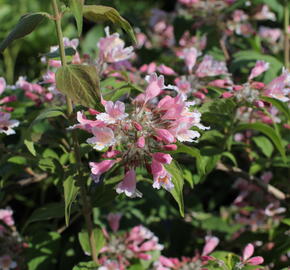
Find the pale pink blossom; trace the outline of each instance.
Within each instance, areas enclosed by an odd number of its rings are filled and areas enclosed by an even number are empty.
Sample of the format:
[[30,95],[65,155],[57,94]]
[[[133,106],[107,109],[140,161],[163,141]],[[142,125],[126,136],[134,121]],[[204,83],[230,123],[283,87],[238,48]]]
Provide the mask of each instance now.
[[252,244],[248,244],[244,249],[243,252],[242,261],[244,264],[257,265],[261,264],[265,261],[264,260],[263,258],[259,256],[253,257],[252,256],[254,253],[254,246]]
[[260,37],[267,40],[268,41],[272,43],[276,43],[282,35],[282,31],[278,28],[270,28],[263,26],[261,26],[258,33]]
[[276,21],[276,17],[275,13],[274,13],[270,11],[268,6],[267,5],[263,5],[260,11],[255,14],[254,17],[257,20],[269,20]]
[[156,133],[158,137],[166,143],[171,143],[175,141],[175,138],[174,137],[168,130],[164,129],[156,129]]
[[140,136],[142,137],[138,138],[137,142],[137,146],[140,148],[144,148],[145,146],[145,137],[144,136]]
[[5,255],[0,257],[0,269],[3,270],[8,270],[13,269],[17,267],[17,263],[14,261],[12,259],[9,255]]
[[202,252],[202,256],[206,256],[212,252],[216,247],[219,243],[219,239],[217,237],[213,236],[206,236],[205,240],[206,242]]
[[267,96],[275,98],[285,102],[289,100],[290,99],[286,96],[288,93],[288,91],[286,87],[288,83],[288,85],[290,85],[289,80],[289,75],[288,71],[285,70],[281,75],[273,80],[268,84],[265,87],[264,94]]
[[120,213],[109,213],[107,217],[107,219],[112,230],[114,232],[118,231],[120,223],[120,218],[121,220],[122,214]]
[[114,133],[113,130],[107,127],[93,127],[92,130],[94,137],[87,139],[87,142],[90,144],[94,145],[93,148],[97,150],[101,150],[107,147],[112,146],[116,142],[114,137]]
[[0,209],[0,220],[1,220],[8,226],[12,226],[14,225],[13,212],[11,209]]
[[121,39],[120,38],[118,33],[113,33],[115,34],[110,35],[109,30],[108,26],[106,29],[105,27],[106,37],[100,39],[98,43],[99,51],[99,57],[102,61],[110,63],[113,63],[126,60],[132,57],[133,55],[133,48],[132,46],[128,47],[125,48],[125,44],[123,40]]
[[183,49],[182,53],[181,58],[183,58],[187,67],[189,73],[191,74],[192,72],[192,70],[196,63],[197,58],[200,54],[200,52],[194,47],[190,47],[192,48],[187,48]]
[[119,120],[122,120],[128,116],[127,112],[126,114],[125,111],[125,105],[123,102],[117,101],[115,103],[111,101],[107,101],[105,105],[105,109],[106,113],[102,113],[98,114],[96,118],[106,123],[107,124],[112,124]]
[[0,77],[0,95],[3,93],[6,87],[6,80],[2,77]]
[[[157,67],[157,71],[162,74],[167,75],[176,75],[176,72],[171,68],[163,64],[161,64],[161,65]],[[148,73],[150,73],[149,70]]]
[[258,60],[255,65],[255,66],[251,71],[250,75],[248,79],[251,80],[256,77],[263,73],[267,70],[269,69],[269,63],[266,62],[261,60]]
[[10,135],[15,134],[14,128],[20,125],[18,120],[12,120],[10,119],[11,117],[10,113],[8,113],[0,111],[0,133],[5,133],[6,135]]
[[161,186],[165,188],[166,190],[170,190],[175,187],[171,180],[172,176],[168,173],[164,166],[158,161],[153,159],[152,163],[151,164],[151,170],[153,177],[154,181],[153,184],[153,188],[160,189]]
[[196,71],[196,75],[199,77],[215,76],[220,75],[224,75],[228,74],[228,71],[225,62],[221,61],[217,61],[213,59],[213,57],[209,55],[205,55],[202,61],[199,65]]
[[172,160],[172,157],[168,154],[160,152],[159,152],[152,154],[152,158],[157,161],[163,164],[170,164]]
[[141,197],[140,193],[136,190],[136,174],[134,169],[131,169],[127,171],[123,180],[117,186],[116,191],[118,194],[125,193],[126,196],[131,197]]
[[77,113],[77,119],[79,123],[80,124],[76,124],[68,128],[71,129],[75,129],[77,128],[85,130],[89,132],[92,132],[92,128],[95,127],[104,127],[105,125],[106,124],[102,121],[98,120],[91,120],[87,119],[84,113],[80,111],[78,112]]
[[116,162],[115,160],[104,160],[100,162],[90,162],[89,165],[91,169],[91,173],[92,173],[94,177],[94,181],[97,182],[98,182],[101,175],[105,172],[109,170]]
[[164,83],[164,79],[163,75],[161,75],[158,77],[156,73],[154,73],[149,76],[146,77],[147,82],[149,83],[145,91],[145,103],[151,99],[159,95],[164,87],[165,89]]

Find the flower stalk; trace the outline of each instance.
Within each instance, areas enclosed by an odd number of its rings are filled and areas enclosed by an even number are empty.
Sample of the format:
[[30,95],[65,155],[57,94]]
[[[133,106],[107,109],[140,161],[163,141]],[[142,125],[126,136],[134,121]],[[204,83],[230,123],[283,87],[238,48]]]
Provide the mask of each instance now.
[[289,55],[290,51],[289,38],[289,5],[288,0],[285,0],[284,11],[284,62],[285,68],[289,70],[290,66],[289,65]]
[[[90,245],[92,260],[96,263],[98,263],[98,259],[96,250],[96,246],[93,229],[93,223],[91,217],[91,208],[90,201],[88,197],[85,183],[83,181],[79,181],[80,183],[80,195],[82,200],[83,206],[83,213],[85,220],[87,228]],[[61,13],[59,12],[57,0],[52,0],[52,6],[54,14],[56,30],[57,34],[59,48],[62,66],[66,66],[67,65],[64,45],[63,41],[63,37],[61,25]],[[78,164],[81,164],[81,158],[79,150],[79,145],[75,134],[73,134],[73,140],[75,160]],[[73,106],[72,101],[67,95],[66,97],[67,109],[67,113],[70,119],[73,112]],[[78,176],[80,180],[83,176],[80,170],[78,170]]]

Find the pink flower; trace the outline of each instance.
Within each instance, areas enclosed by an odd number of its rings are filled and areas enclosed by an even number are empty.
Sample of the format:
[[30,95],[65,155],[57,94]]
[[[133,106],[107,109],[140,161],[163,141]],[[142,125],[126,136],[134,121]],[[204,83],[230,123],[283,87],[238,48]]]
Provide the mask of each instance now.
[[105,172],[109,170],[116,162],[115,160],[103,160],[103,161],[96,163],[98,162],[90,162],[89,165],[91,168],[91,173],[92,173],[94,177],[94,181],[97,182],[98,182],[101,175]]
[[265,39],[270,42],[275,44],[282,35],[282,33],[280,29],[278,28],[270,28],[262,26],[261,26],[258,33],[261,38]]
[[124,178],[122,182],[120,182],[117,186],[116,191],[118,194],[125,193],[126,196],[131,197],[141,197],[140,193],[136,190],[136,174],[134,169],[131,169],[127,171]]
[[143,136],[141,137],[139,137],[137,141],[137,146],[140,148],[144,148],[145,144],[145,137]]
[[114,137],[114,133],[111,128],[105,127],[93,127],[92,130],[94,137],[87,139],[87,141],[89,144],[93,144],[94,146],[93,148],[97,150],[101,150],[107,147],[112,146],[116,142]]
[[4,78],[2,77],[0,77],[0,95],[3,93],[6,87],[6,82]]
[[211,236],[206,236],[205,241],[206,239],[206,242],[202,252],[202,256],[207,256],[209,254],[215,249],[219,242],[219,239],[217,237]]
[[113,63],[126,60],[132,57],[133,55],[133,48],[132,46],[125,48],[125,44],[124,41],[119,38],[119,34],[117,33],[110,35],[109,31],[109,27],[105,28],[106,36],[105,38],[101,38],[98,44],[99,50],[99,56],[102,61],[110,63]]
[[79,123],[79,124],[74,125],[68,128],[71,129],[75,129],[77,128],[85,130],[89,132],[92,132],[92,128],[95,127],[104,127],[104,122],[102,121],[97,120],[97,121],[87,119],[84,113],[79,111],[78,113],[77,111],[77,119]]
[[18,126],[19,125],[19,121],[15,120],[10,120],[11,114],[10,116],[10,113],[1,112],[0,110],[0,133],[5,133],[6,135],[10,135],[15,134],[15,130],[14,132],[13,128]]
[[14,261],[12,259],[9,255],[5,255],[0,257],[0,269],[3,270],[8,270],[13,269],[17,267],[17,263]]
[[120,223],[120,220],[122,216],[122,214],[118,213],[110,213],[109,215],[108,213],[107,219],[112,230],[114,232],[118,231]]
[[181,57],[182,58],[185,60],[185,63],[188,69],[188,71],[191,75],[193,67],[195,66],[196,60],[197,58],[200,54],[196,48],[192,47],[191,48],[187,48],[183,50],[183,53]]
[[154,159],[153,160],[151,164],[151,171],[154,179],[153,188],[160,189],[161,186],[165,188],[167,190],[171,190],[173,187],[174,189],[174,185],[171,181],[171,175],[166,171],[165,167],[161,163]]
[[289,79],[290,75],[289,75],[288,71],[285,70],[280,76],[276,78],[267,85],[266,86],[264,92],[265,95],[271,97],[278,99],[285,102],[289,100],[288,96],[287,98],[286,96],[288,92],[287,88],[286,90],[286,85],[289,84]]
[[270,11],[268,6],[267,5],[263,5],[260,11],[255,14],[254,17],[255,19],[260,20],[270,20],[274,21],[276,20],[276,16],[275,13],[271,12]]
[[49,84],[54,84],[55,82],[55,73],[52,71],[48,71],[47,73],[43,75],[43,82]]
[[154,73],[149,76],[145,77],[148,82],[149,83],[145,91],[145,103],[151,99],[159,95],[164,87],[165,89],[164,83],[164,79],[163,75],[161,75],[158,77],[156,73]]
[[111,101],[107,101],[105,105],[105,107],[106,113],[102,113],[98,114],[96,118],[106,123],[107,124],[112,124],[119,120],[122,120],[128,116],[127,112],[126,114],[125,111],[125,105],[123,102],[117,101],[114,103]]
[[251,70],[251,73],[248,79],[249,80],[251,80],[256,77],[263,73],[267,70],[269,69],[269,63],[266,63],[268,62],[258,60],[256,63],[255,67]]
[[244,249],[243,252],[242,261],[244,264],[257,265],[261,264],[265,261],[264,260],[263,258],[259,256],[253,257],[252,256],[254,253],[254,246],[252,244],[248,244]]
[[152,158],[159,162],[163,164],[170,164],[172,160],[172,157],[168,154],[163,153],[159,152],[155,153],[152,156]]
[[13,217],[13,211],[9,209],[0,209],[0,220],[1,220],[8,226],[12,226],[14,225],[14,221],[12,215]]
[[174,136],[167,130],[165,129],[157,129],[155,130],[157,135],[160,139],[166,143],[173,143],[175,140]]
[[205,55],[202,62],[199,65],[196,71],[196,74],[197,76],[202,78],[203,77],[211,76],[224,75],[228,74],[228,71],[225,62],[221,61],[217,61],[213,59],[213,57],[209,55]]
[[161,73],[161,74],[168,75],[176,75],[176,72],[171,68],[163,64],[161,65],[157,68],[157,71]]

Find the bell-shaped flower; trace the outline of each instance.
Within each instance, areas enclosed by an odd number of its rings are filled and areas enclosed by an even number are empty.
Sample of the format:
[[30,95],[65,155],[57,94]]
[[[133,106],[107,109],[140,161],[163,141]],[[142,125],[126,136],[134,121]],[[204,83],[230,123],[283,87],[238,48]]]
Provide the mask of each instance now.
[[215,76],[220,75],[224,75],[228,74],[228,69],[227,71],[226,63],[222,61],[218,61],[214,60],[212,56],[208,55],[205,55],[202,61],[199,65],[196,71],[196,75],[199,77]]
[[153,184],[153,188],[160,189],[160,187],[164,187],[166,190],[170,190],[175,187],[171,180],[172,177],[167,171],[163,165],[163,164],[154,159],[153,158],[151,165],[151,170],[153,177],[154,181]]
[[203,246],[202,256],[206,256],[210,254],[216,247],[219,243],[219,239],[217,237],[211,236],[206,236],[205,240],[206,242],[204,248]]
[[11,117],[10,113],[2,112],[0,110],[0,133],[5,133],[6,135],[10,135],[15,134],[15,131],[12,129],[19,125],[19,121],[10,119]]
[[259,265],[263,263],[264,261],[263,257],[259,256],[252,257],[252,256],[254,253],[254,246],[252,244],[248,244],[244,249],[243,251],[242,262],[245,264],[255,265]]
[[8,226],[12,226],[14,225],[13,212],[11,209],[0,209],[0,220],[1,220]]
[[131,169],[127,171],[124,178],[122,182],[120,182],[117,186],[116,191],[118,194],[125,193],[126,196],[131,197],[141,197],[140,193],[136,190],[136,174],[134,169]]
[[132,46],[125,48],[125,44],[123,40],[121,39],[120,38],[118,33],[113,33],[115,34],[110,35],[108,26],[105,28],[106,36],[106,37],[100,39],[99,44],[98,42],[99,52],[99,56],[102,61],[110,63],[115,63],[121,61],[126,60],[132,57],[133,55],[133,48]]
[[93,148],[97,150],[101,150],[107,147],[114,145],[116,141],[115,142],[114,134],[113,130],[107,127],[93,127],[92,130],[94,137],[87,139],[87,143],[94,145]]
[[114,232],[118,231],[120,223],[120,218],[121,220],[122,214],[120,213],[109,213],[107,217],[107,219],[112,230]]
[[252,69],[249,77],[248,80],[251,80],[256,77],[263,73],[267,70],[268,70],[269,66],[269,63],[268,63],[264,61],[258,60],[260,61],[257,61],[254,68]]
[[200,54],[200,52],[194,47],[190,47],[192,48],[187,48],[183,49],[182,54],[180,57],[184,59],[186,65],[189,73],[192,74],[192,70],[196,63],[197,58]]
[[0,77],[0,95],[3,93],[6,87],[6,82],[4,78],[2,77]]
[[104,127],[105,125],[106,124],[102,121],[97,120],[91,120],[87,119],[84,113],[80,111],[78,111],[77,114],[77,119],[79,123],[80,124],[76,124],[68,128],[69,129],[75,129],[77,128],[85,130],[89,132],[92,132],[92,128],[95,127]]
[[164,87],[165,89],[164,83],[164,79],[163,75],[161,75],[158,77],[156,73],[154,73],[149,76],[146,77],[146,81],[149,83],[145,91],[145,103],[149,101],[151,99],[159,95]]
[[286,102],[290,99],[285,95],[289,94],[289,89],[286,88],[287,84],[289,87],[290,83],[290,75],[288,71],[286,69],[281,75],[273,80],[267,85],[266,86],[264,92],[265,95],[271,97],[278,99],[282,101]]
[[0,269],[3,270],[8,270],[13,269],[17,267],[17,263],[14,261],[12,259],[9,255],[5,255],[0,257]]
[[92,173],[94,177],[94,181],[97,182],[98,182],[101,175],[105,172],[109,170],[116,162],[115,160],[104,160],[100,162],[90,162],[89,165],[91,168],[91,173]]
[[127,112],[126,114],[125,111],[125,105],[123,102],[117,101],[114,103],[111,101],[107,101],[105,104],[105,109],[106,113],[102,113],[98,114],[96,118],[99,120],[100,120],[107,124],[112,124],[116,122],[118,120],[122,120],[128,116]]

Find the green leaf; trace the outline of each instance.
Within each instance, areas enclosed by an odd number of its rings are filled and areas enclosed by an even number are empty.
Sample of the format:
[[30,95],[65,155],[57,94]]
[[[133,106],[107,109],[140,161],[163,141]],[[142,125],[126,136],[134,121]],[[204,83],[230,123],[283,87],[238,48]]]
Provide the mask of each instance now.
[[9,157],[8,162],[16,164],[21,165],[27,164],[27,159],[25,157],[21,156],[14,156],[10,158]]
[[172,161],[171,164],[165,165],[167,171],[171,174],[172,178],[172,183],[174,184],[174,188],[171,190],[170,191],[171,194],[177,203],[178,204],[180,213],[183,218],[184,216],[184,209],[183,192],[183,188],[184,182],[183,175],[177,164],[177,163]]
[[24,143],[29,151],[33,156],[36,156],[36,151],[34,145],[34,144],[31,140],[25,139],[24,138]]
[[280,153],[285,163],[286,161],[285,148],[283,147],[282,142],[282,141],[279,134],[277,134],[275,130],[271,127],[265,124],[256,122],[258,123],[241,124],[235,129],[235,133],[236,132],[243,130],[251,129],[256,130],[261,132],[270,138],[277,149]]
[[[60,58],[60,53],[59,48],[54,51],[43,55],[46,57],[49,58]],[[72,56],[76,54],[76,50],[74,48],[70,47],[66,47],[65,50],[65,55],[68,56]]]
[[202,165],[202,158],[200,152],[197,148],[187,146],[181,143],[179,144],[178,145],[178,149],[173,153],[185,153],[195,158],[196,158],[196,163],[197,169],[200,175],[201,174],[205,174],[205,169]]
[[19,39],[29,34],[34,31],[37,26],[42,22],[45,17],[49,17],[49,14],[42,12],[39,12],[35,13],[30,13],[25,15],[21,17],[17,24],[12,30],[6,38],[1,42],[0,47],[0,52],[1,52],[9,46],[14,40]]
[[81,262],[77,264],[79,265],[74,266],[72,270],[96,270],[98,266],[97,264],[96,266],[96,263],[92,261],[88,262]]
[[69,6],[71,11],[75,18],[77,24],[78,34],[80,36],[81,36],[83,25],[83,12],[84,0],[70,0],[69,2]]
[[35,210],[28,219],[24,227],[26,227],[28,224],[39,221],[48,220],[56,218],[62,218],[64,215],[64,204],[62,203],[50,203],[46,205]]
[[260,98],[263,100],[269,103],[270,103],[276,107],[280,112],[284,113],[287,118],[287,120],[290,120],[290,111],[288,107],[286,102],[283,102],[277,99],[264,96],[264,97]]
[[65,95],[72,99],[75,103],[80,104],[84,106],[98,109],[102,111],[100,90],[99,85],[99,79],[96,68],[95,66],[83,65],[70,65],[68,66],[64,66],[59,68],[56,73],[56,83],[57,89]]
[[123,18],[116,9],[115,9],[111,7],[99,5],[85,5],[83,9],[83,14],[85,18],[96,23],[100,22],[101,21],[110,21],[110,22],[119,26],[125,30],[129,35],[132,40],[136,45],[136,40],[133,29],[132,28],[128,21]]
[[79,189],[80,188],[75,185],[75,178],[74,180],[73,176],[69,176],[69,177],[65,179],[63,183],[64,191],[65,209],[65,216],[66,226],[70,225],[69,224],[70,215],[72,203],[75,201]]
[[264,73],[265,83],[267,83],[274,79],[280,72],[283,66],[283,63],[276,58],[276,57],[269,55],[262,54],[258,52],[250,50],[244,50],[238,52],[234,54],[233,59],[234,57],[233,66],[233,70],[235,70],[240,69],[241,65],[245,62],[254,62],[258,60],[262,60],[267,62],[270,64],[270,68]]
[[[79,241],[83,250],[86,254],[91,254],[89,239],[87,231],[83,231],[78,234]],[[94,230],[94,234],[96,246],[96,252],[98,253],[100,250],[105,244],[105,239],[102,230],[100,229],[95,228]]]
[[252,139],[266,157],[270,158],[272,154],[274,149],[272,144],[271,142],[267,137],[263,136],[257,136]]
[[60,107],[53,107],[53,108],[49,108],[42,111],[33,121],[30,125],[27,131],[25,136],[24,143],[29,151],[32,155],[36,156],[36,152],[33,141],[32,141],[31,137],[32,127],[43,120],[49,118],[57,117],[58,116],[62,116],[65,118],[67,118],[65,114]]

